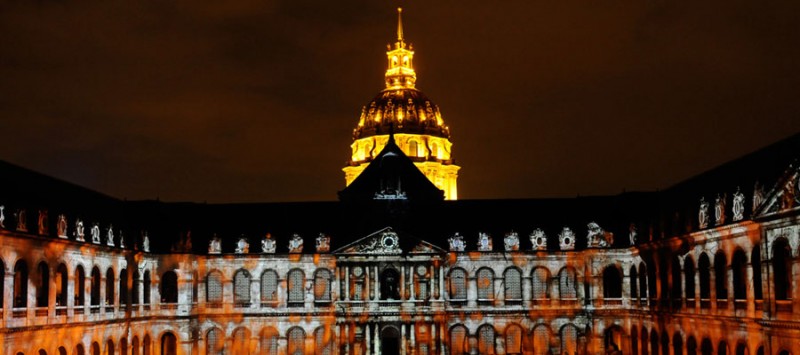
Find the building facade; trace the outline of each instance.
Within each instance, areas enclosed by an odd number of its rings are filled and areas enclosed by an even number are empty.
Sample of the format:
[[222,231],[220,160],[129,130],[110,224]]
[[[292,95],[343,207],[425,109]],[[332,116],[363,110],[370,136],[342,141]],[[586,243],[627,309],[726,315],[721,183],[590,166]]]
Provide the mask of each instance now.
[[413,54],[398,25],[398,41],[388,53],[387,87],[365,111],[356,131],[351,164],[345,170],[348,182],[338,202],[219,205],[117,200],[0,161],[0,348],[3,354],[122,354],[126,355],[251,354],[754,354],[800,354],[800,277],[800,134],[659,192],[575,199],[455,201],[457,167],[450,158],[449,132],[436,108],[414,87]]

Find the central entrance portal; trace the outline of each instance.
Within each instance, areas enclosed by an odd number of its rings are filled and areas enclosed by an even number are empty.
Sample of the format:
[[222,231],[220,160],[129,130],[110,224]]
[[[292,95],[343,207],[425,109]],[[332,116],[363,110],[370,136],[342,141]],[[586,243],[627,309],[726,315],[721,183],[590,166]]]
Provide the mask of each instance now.
[[383,328],[380,335],[381,339],[380,354],[385,355],[400,355],[400,333],[396,327],[392,326],[387,326]]

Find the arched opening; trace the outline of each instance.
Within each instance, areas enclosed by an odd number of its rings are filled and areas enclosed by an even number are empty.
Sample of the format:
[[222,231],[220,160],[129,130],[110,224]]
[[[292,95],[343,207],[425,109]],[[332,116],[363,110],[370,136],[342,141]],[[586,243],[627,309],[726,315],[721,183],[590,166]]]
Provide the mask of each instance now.
[[260,354],[271,355],[278,355],[278,349],[279,333],[275,328],[271,327],[267,327],[261,331],[260,340]]
[[68,295],[67,296],[68,288],[68,273],[67,268],[65,264],[61,263],[57,267],[55,275],[56,299],[55,298],[56,307],[66,307]]
[[671,275],[671,297],[674,308],[678,309],[682,307],[682,299],[683,295],[682,278],[681,262],[677,256],[672,256],[670,265]]
[[121,355],[128,355],[128,346],[127,339],[126,337],[122,337],[119,342],[120,354]]
[[305,355],[305,333],[302,328],[298,327],[292,327],[287,332],[287,347],[289,355]]
[[[143,304],[147,306],[151,303],[151,278],[149,270],[144,271],[143,284]],[[147,355],[149,354],[145,354],[143,355]]]
[[538,355],[545,355],[550,353],[550,332],[546,325],[539,325],[535,326],[532,332],[532,336],[533,354]]
[[617,299],[622,297],[622,277],[620,271],[616,265],[608,265],[603,271],[603,297],[606,299]]
[[747,281],[746,268],[746,257],[743,250],[737,248],[732,255],[731,268],[733,282],[734,300],[746,300]]
[[716,295],[716,299],[720,308],[719,302],[727,301],[728,296],[727,279],[727,260],[723,250],[719,250],[716,254],[714,258],[715,285]]
[[[41,349],[37,351],[38,355],[47,355],[47,352],[43,349]],[[109,354],[112,355],[114,354]]]
[[145,335],[143,339],[142,350],[142,355],[150,355],[151,353],[152,344],[151,343],[151,339],[149,335]]
[[75,313],[85,313],[79,308],[83,308],[85,305],[85,274],[84,270],[82,266],[78,265],[76,268],[74,284],[74,305],[76,308]]
[[27,308],[28,273],[27,265],[24,260],[20,259],[15,265],[14,270],[13,308]]
[[62,346],[61,345],[58,349],[58,354],[61,355],[66,355],[68,354],[66,348]]
[[335,349],[334,347],[335,343],[333,334],[332,329],[328,326],[319,326],[315,331],[314,338],[315,336],[315,354],[324,355],[333,355]]
[[91,345],[91,355],[101,355],[100,351],[101,351],[99,343],[95,342],[94,341]]
[[523,333],[522,329],[519,325],[515,324],[508,325],[505,330],[505,342],[506,354],[515,355],[522,354],[522,341]]
[[[658,355],[659,353],[659,339],[658,334],[655,329],[652,329],[650,335],[650,340],[649,338],[650,346],[650,350],[652,355]],[[667,354],[662,354],[665,355],[669,355]]]
[[702,355],[713,355],[713,347],[711,342],[709,338],[704,338],[701,342],[700,350]]
[[231,350],[231,354],[241,355],[245,355],[250,354],[251,347],[250,340],[250,333],[247,329],[243,327],[239,327],[232,332]]
[[639,265],[639,292],[640,304],[642,305],[646,304],[646,301],[648,297],[647,294],[648,287],[647,286],[647,268],[645,263],[641,262]]
[[736,347],[735,354],[736,355],[749,355],[749,350],[748,352],[747,345],[743,342],[739,342]]
[[272,304],[278,300],[277,296],[278,286],[278,277],[277,273],[273,270],[265,270],[261,276],[261,301],[263,305],[263,303]]
[[631,338],[630,336],[631,342],[631,349],[630,353],[633,355],[639,355],[638,340],[639,335],[637,327],[635,325],[631,327],[631,332],[630,330]]
[[718,345],[717,351],[717,355],[728,355],[728,347],[726,342],[724,341],[720,341],[720,342]]
[[778,238],[773,243],[773,260],[772,260],[774,284],[774,294],[776,300],[787,300],[791,299],[792,281],[791,249],[786,239],[784,238]]
[[92,270],[91,276],[90,287],[90,304],[92,308],[92,313],[96,313],[99,309],[100,301],[100,296],[101,278],[99,269],[95,266]]
[[451,300],[455,300],[459,301],[467,299],[466,276],[466,272],[460,268],[455,268],[450,271],[448,279],[449,285],[449,294]]
[[380,280],[380,300],[396,300],[400,299],[399,290],[399,273],[393,268],[387,268],[381,273]]
[[115,303],[115,277],[113,268],[109,268],[106,273],[105,288],[106,286],[105,300],[106,306],[110,308],[109,311],[113,311],[113,307]]
[[759,349],[758,347],[756,355],[765,355],[764,347],[763,346],[759,346]]
[[212,304],[220,304],[223,300],[223,295],[222,276],[220,272],[216,271],[211,271],[206,278],[206,302]]
[[171,332],[165,332],[161,338],[160,355],[177,355],[177,337]]
[[696,355],[697,353],[697,345],[696,340],[693,336],[689,336],[687,339],[687,343],[686,347],[687,351],[687,355]]
[[81,344],[77,344],[75,348],[74,354],[77,355],[85,355],[85,350],[83,345]]
[[50,284],[49,279],[49,268],[47,264],[43,261],[38,264],[37,269],[36,295],[36,307],[41,308],[48,308],[48,300]]
[[115,348],[114,343],[112,339],[108,339],[106,343],[106,354],[104,355],[114,355],[115,353]]
[[657,277],[655,264],[651,258],[647,263],[648,267],[647,269],[648,287],[648,293],[650,301],[650,307],[655,306],[656,301],[658,296],[657,293]]
[[465,326],[461,325],[454,325],[450,330],[450,355],[461,355],[469,353],[468,336],[468,332]]
[[131,299],[131,303],[134,305],[140,305],[140,292],[139,288],[141,280],[138,270],[134,269],[132,278]]
[[304,300],[304,289],[305,279],[303,271],[299,269],[293,269],[289,271],[287,283],[288,283],[288,306],[303,306]]
[[332,273],[327,269],[317,269],[314,274],[314,296],[316,302],[331,302],[331,293]]
[[240,269],[235,272],[234,277],[234,304],[239,307],[247,307],[251,304],[250,291],[250,282],[251,278],[249,272],[243,269]]
[[123,307],[127,309],[130,304],[130,300],[129,295],[130,295],[128,281],[129,280],[128,273],[128,269],[124,268],[120,271],[119,283],[119,287],[120,307]]
[[787,350],[782,350],[777,354],[780,355],[791,355],[791,352]]
[[410,141],[409,142],[409,146],[408,155],[411,157],[416,157],[419,155],[418,152],[418,145],[417,141],[413,140],[412,140]]
[[161,277],[160,289],[161,299],[161,303],[172,304],[178,303],[178,279],[177,275],[174,271],[170,270],[163,273]]
[[751,252],[751,266],[753,271],[752,275],[754,299],[757,300],[763,300],[762,280],[761,263],[760,246],[756,244],[753,248]]
[[507,303],[511,302],[520,301],[522,300],[521,274],[520,270],[515,267],[508,267],[504,272],[504,298]]
[[679,332],[675,332],[673,336],[673,354],[676,355],[683,355],[683,339],[680,333]]
[[140,347],[139,349],[140,344],[139,340],[137,336],[135,336],[132,338],[131,345],[131,354],[134,355],[140,355]]
[[690,255],[684,258],[684,270],[685,290],[685,294],[687,307],[691,308],[695,308],[695,296],[696,292],[695,281],[695,267],[694,262]]
[[669,337],[666,331],[661,332],[661,354],[664,355],[670,355],[669,342]]
[[559,280],[559,294],[562,299],[576,299],[578,286],[577,285],[577,277],[575,271],[570,268],[566,267],[561,269],[558,276]]
[[398,355],[400,354],[400,335],[398,330],[393,326],[387,326],[382,329],[380,334],[381,346],[381,354]]
[[606,354],[622,354],[621,350],[622,348],[623,330],[618,326],[611,326],[605,330],[604,335],[604,346]]
[[710,261],[706,253],[701,253],[699,258],[698,269],[699,275],[700,289],[701,307],[705,308],[709,307],[708,301],[710,298]]
[[543,267],[538,267],[533,270],[532,275],[532,296],[534,300],[546,300],[550,298],[549,286],[550,276],[549,270]]
[[644,355],[648,355],[649,353],[649,349],[648,345],[649,341],[648,332],[645,326],[642,326],[640,334],[641,346],[641,354]]
[[495,331],[492,325],[488,324],[484,324],[478,328],[477,332],[478,340],[477,338],[478,352],[481,354],[495,354]]

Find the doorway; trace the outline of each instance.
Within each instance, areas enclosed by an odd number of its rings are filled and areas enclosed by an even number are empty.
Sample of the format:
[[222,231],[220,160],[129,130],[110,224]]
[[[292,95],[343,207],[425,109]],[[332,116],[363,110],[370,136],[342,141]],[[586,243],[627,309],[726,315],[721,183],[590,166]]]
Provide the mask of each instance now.
[[381,332],[381,346],[381,350],[380,354],[385,355],[400,355],[400,334],[397,328],[393,326],[385,326]]

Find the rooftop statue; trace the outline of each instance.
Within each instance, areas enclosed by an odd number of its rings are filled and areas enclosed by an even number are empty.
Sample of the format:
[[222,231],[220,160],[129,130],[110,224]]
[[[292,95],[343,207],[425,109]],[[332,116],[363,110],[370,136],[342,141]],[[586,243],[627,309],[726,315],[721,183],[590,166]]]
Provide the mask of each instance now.
[[101,244],[100,233],[99,223],[94,223],[90,231],[91,237],[92,239],[92,243],[97,244]]
[[235,249],[235,253],[238,254],[245,254],[249,253],[249,244],[245,236],[241,236],[237,242],[236,248]]
[[65,215],[61,214],[60,214],[58,218],[57,227],[57,234],[59,238],[67,239],[68,238],[67,233],[67,223]]
[[107,245],[110,246],[114,246],[114,239],[113,228],[113,224],[111,225],[109,225],[109,227],[107,231]]
[[322,233],[320,233],[316,239],[316,251],[319,253],[325,252],[329,252],[330,250],[330,237]]
[[492,241],[491,237],[487,234],[483,232],[479,233],[478,242],[478,250],[481,251],[491,251],[493,250]]
[[733,221],[739,221],[743,219],[745,197],[738,186],[735,194],[734,192],[733,199],[733,204],[732,208],[733,216]]
[[83,242],[84,240],[84,225],[82,220],[78,218],[79,219],[76,219],[74,236],[75,236],[76,241],[80,241]]
[[574,232],[568,227],[564,227],[559,235],[559,246],[561,250],[575,250],[575,242],[576,240]]
[[19,209],[16,215],[17,223],[17,228],[16,226],[17,231],[26,232],[27,232],[26,210],[24,209]]
[[208,253],[211,254],[220,254],[221,252],[221,241],[219,237],[215,234],[214,234],[212,238],[209,242]]
[[715,225],[721,225],[725,223],[725,211],[727,194],[723,194],[721,197],[718,193],[715,200],[714,213],[715,221]]
[[587,238],[587,248],[607,248],[613,246],[613,233],[607,232],[602,229],[598,224],[594,222],[590,222],[587,226],[588,231]]
[[517,233],[513,231],[505,235],[504,241],[504,245],[505,251],[518,251],[519,249],[519,238]]
[[700,207],[698,213],[698,227],[701,229],[707,228],[709,220],[708,210],[709,206],[707,202],[704,197],[701,197],[700,202]]
[[39,210],[38,213],[38,234],[41,235],[46,235],[49,233],[48,222],[48,211],[46,210]]
[[0,228],[5,228],[4,222],[5,220],[4,212],[5,206],[3,205],[1,206],[0,207]]
[[451,251],[453,251],[460,252],[465,250],[465,242],[463,238],[459,233],[455,233],[452,237],[448,239],[450,252]]
[[538,228],[533,231],[529,237],[532,245],[532,250],[547,250],[547,238],[545,233],[542,229]]
[[302,253],[304,240],[297,234],[293,234],[292,237],[289,242],[288,248],[290,253]]
[[150,242],[149,237],[147,231],[145,231],[144,234],[143,239],[142,248],[144,252],[150,252]]
[[270,254],[274,254],[276,251],[276,243],[274,239],[272,239],[271,233],[267,233],[263,239],[261,241],[261,249],[262,253]]

